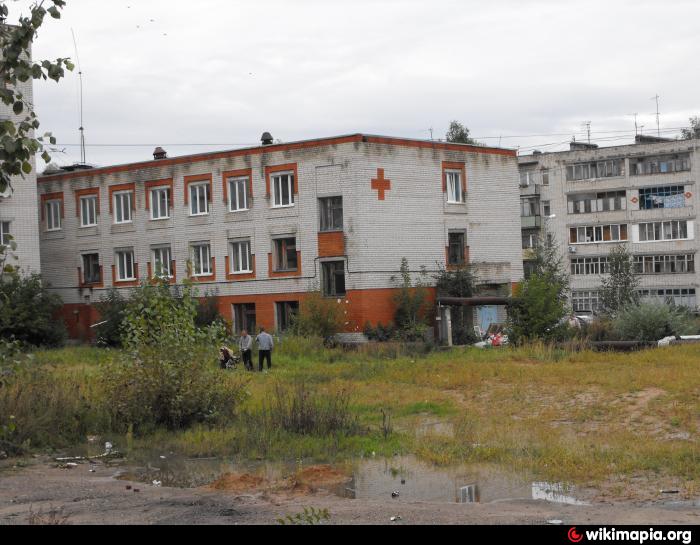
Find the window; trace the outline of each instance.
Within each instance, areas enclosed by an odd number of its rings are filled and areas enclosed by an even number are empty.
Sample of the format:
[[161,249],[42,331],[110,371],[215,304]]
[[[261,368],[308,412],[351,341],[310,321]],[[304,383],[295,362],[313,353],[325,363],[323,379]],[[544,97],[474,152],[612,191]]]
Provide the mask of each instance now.
[[543,169],[541,173],[542,179],[542,185],[549,185],[549,170],[547,169]]
[[635,255],[634,260],[635,271],[639,274],[668,274],[691,273],[695,272],[694,261],[694,254],[674,254],[670,255]]
[[213,270],[210,245],[209,243],[200,243],[191,245],[193,276],[207,276],[213,274]]
[[189,185],[190,209],[190,215],[194,216],[201,215],[205,215],[209,213],[210,187],[209,182],[203,182],[201,183],[193,183]]
[[171,246],[162,246],[160,247],[156,247],[152,249],[152,273],[154,278],[157,277],[172,278],[172,269]]
[[99,262],[99,254],[95,253],[82,255],[83,273],[83,284],[96,284],[101,282],[101,274]]
[[10,221],[0,221],[0,244],[5,245],[5,246],[9,245],[12,238],[10,230]]
[[521,217],[539,216],[539,201],[538,197],[522,197],[521,200]]
[[582,163],[566,166],[566,177],[567,181],[591,180],[591,179],[619,176],[625,176],[625,170],[624,159],[616,159],[603,161]]
[[539,230],[534,231],[522,231],[522,249],[531,249],[536,247],[538,243],[539,239]]
[[535,184],[536,178],[536,174],[534,170],[521,170],[520,173],[520,183],[521,187],[527,187],[532,184]]
[[323,280],[323,295],[332,297],[339,296],[344,296],[346,292],[345,287],[344,261],[333,261],[331,262],[322,262]]
[[113,196],[114,201],[113,205],[114,209],[114,222],[117,224],[130,223],[132,220],[133,198],[133,192],[129,191],[124,191],[122,192],[115,192]]
[[547,217],[551,215],[551,210],[550,201],[548,200],[546,201],[541,201],[542,208],[542,212],[543,216]]
[[117,268],[117,280],[122,281],[135,280],[135,272],[134,255],[133,250],[122,250],[116,252]]
[[290,327],[294,318],[298,314],[299,304],[297,301],[289,301],[285,302],[276,302],[277,327],[279,331],[284,331]]
[[611,192],[603,192],[587,194],[579,194],[571,195],[568,199],[568,213],[573,214],[590,213],[622,210],[626,209],[626,191],[613,191]]
[[688,238],[688,222],[675,220],[674,221],[654,222],[639,224],[639,242],[649,241],[672,240],[680,240]]
[[597,313],[600,309],[600,300],[598,291],[572,291],[572,307],[574,312]]
[[170,203],[171,189],[167,187],[152,188],[150,197],[151,201],[151,219],[156,220],[170,218]]
[[666,173],[688,171],[690,170],[690,158],[689,154],[671,154],[673,155],[655,156],[633,159],[630,160],[630,170],[635,175],[663,174]]
[[46,226],[47,231],[53,231],[61,229],[61,200],[50,200],[45,203]]
[[650,300],[672,305],[681,306],[685,306],[693,309],[697,307],[696,294],[695,288],[659,288],[657,289],[646,289],[638,290],[638,293],[642,299]]
[[230,243],[230,269],[234,274],[247,273],[252,272],[252,261],[250,241],[246,240],[247,241],[235,241]]
[[452,170],[445,171],[447,191],[447,198],[449,203],[462,203],[464,202],[462,189],[461,172]]
[[627,241],[627,224],[613,224],[611,225],[602,225],[570,228],[570,244],[580,244],[623,241]]
[[597,275],[609,273],[608,258],[606,257],[592,257],[590,258],[572,258],[571,263],[571,275]]
[[249,177],[238,177],[228,179],[229,210],[233,212],[247,210],[249,209]]
[[233,323],[234,331],[239,334],[244,330],[245,330],[252,334],[256,331],[256,307],[254,303],[245,303],[241,304],[233,304]]
[[319,198],[320,218],[320,231],[324,232],[329,231],[342,231],[343,227],[343,202],[342,197],[331,197],[327,198]]
[[463,265],[465,262],[465,233],[461,232],[450,232],[448,235],[448,265]]
[[676,208],[681,208],[685,206],[684,186],[665,186],[661,187],[643,188],[639,190],[640,209]]
[[97,197],[93,195],[89,196],[80,197],[80,209],[81,227],[97,226],[97,221],[96,217],[97,213]]
[[296,271],[298,266],[297,260],[296,241],[295,237],[289,238],[275,239],[274,243],[275,247],[276,269],[278,271]]
[[279,207],[292,206],[294,203],[294,174],[290,172],[285,173],[276,173],[271,175],[273,192],[273,207]]

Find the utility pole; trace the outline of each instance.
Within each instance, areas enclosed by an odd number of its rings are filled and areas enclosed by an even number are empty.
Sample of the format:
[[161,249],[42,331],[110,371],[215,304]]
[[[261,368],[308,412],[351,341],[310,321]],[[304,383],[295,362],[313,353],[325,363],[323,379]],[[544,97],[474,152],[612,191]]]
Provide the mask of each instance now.
[[657,132],[657,136],[660,137],[660,120],[659,103],[659,99],[660,97],[657,93],[655,96],[650,99],[656,101],[656,116]]
[[588,121],[584,121],[582,124],[582,126],[586,128],[587,134],[587,139],[589,145],[591,142],[591,132],[590,130],[591,122],[590,120]]

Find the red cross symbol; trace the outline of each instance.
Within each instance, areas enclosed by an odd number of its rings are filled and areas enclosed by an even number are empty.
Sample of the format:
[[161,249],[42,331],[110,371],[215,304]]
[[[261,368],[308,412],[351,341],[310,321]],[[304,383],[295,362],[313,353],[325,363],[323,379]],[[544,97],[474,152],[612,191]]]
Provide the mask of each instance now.
[[371,185],[372,189],[378,191],[378,200],[385,200],[385,191],[391,190],[391,180],[384,178],[384,168],[377,168],[377,178],[371,179]]

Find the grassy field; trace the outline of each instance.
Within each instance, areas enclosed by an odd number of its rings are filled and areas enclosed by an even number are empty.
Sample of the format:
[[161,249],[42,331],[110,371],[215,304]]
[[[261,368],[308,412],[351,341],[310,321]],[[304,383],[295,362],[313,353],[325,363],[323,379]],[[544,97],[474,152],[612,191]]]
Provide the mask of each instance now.
[[[272,373],[227,372],[226,380],[244,380],[249,393],[237,419],[224,427],[197,426],[178,432],[161,431],[128,440],[133,448],[166,448],[192,456],[238,455],[244,458],[292,459],[301,457],[324,461],[337,461],[363,454],[411,453],[439,465],[466,462],[493,463],[548,479],[591,484],[653,476],[681,481],[686,491],[700,491],[700,449],[696,438],[700,427],[700,346],[681,346],[626,354],[582,352],[570,353],[540,345],[516,349],[455,349],[423,356],[397,355],[391,346],[348,353],[318,348],[309,340],[289,339],[275,352]],[[277,388],[303,383],[309,392],[331,399],[343,393],[349,396],[349,411],[356,424],[352,433],[302,434],[261,426],[256,416],[268,409]],[[34,353],[35,364],[49,370],[53,381],[69,380],[81,384],[79,395],[90,397],[94,394],[92,385],[101,365],[118,354],[114,351],[82,347]],[[99,433],[100,415],[87,415],[86,432]]]

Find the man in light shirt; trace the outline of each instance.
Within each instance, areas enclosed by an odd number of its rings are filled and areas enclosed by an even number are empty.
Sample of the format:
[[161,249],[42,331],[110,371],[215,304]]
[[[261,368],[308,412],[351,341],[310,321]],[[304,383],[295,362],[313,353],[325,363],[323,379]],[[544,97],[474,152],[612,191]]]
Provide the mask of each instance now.
[[239,341],[239,349],[241,353],[245,369],[249,371],[253,371],[252,356],[252,347],[253,341],[252,337],[248,334],[247,330],[242,330],[241,335]]
[[266,332],[264,327],[260,327],[260,332],[256,338],[256,342],[258,343],[259,351],[259,371],[263,372],[263,363],[264,359],[267,359],[267,366],[268,370],[271,369],[271,353],[274,345],[272,336]]

